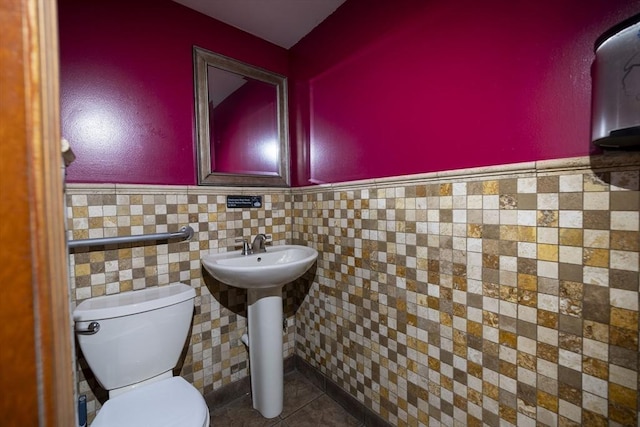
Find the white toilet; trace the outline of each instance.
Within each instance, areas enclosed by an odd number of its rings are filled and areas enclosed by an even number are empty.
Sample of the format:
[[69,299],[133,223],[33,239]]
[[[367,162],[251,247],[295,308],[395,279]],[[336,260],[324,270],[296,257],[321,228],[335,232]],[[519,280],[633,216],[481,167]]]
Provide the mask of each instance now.
[[195,289],[181,283],[89,299],[79,304],[73,314],[78,342],[90,367],[101,386],[109,391],[109,397],[92,423],[92,427],[209,427],[209,413],[205,400],[199,391],[181,377],[174,377],[172,370],[176,366],[186,340],[192,318],[195,294]]

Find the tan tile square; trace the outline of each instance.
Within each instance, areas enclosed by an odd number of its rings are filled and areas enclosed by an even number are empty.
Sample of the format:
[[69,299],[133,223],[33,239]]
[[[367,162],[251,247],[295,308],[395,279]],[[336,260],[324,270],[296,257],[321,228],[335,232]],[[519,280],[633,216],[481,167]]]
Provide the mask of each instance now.
[[450,183],[446,183],[444,184],[440,184],[439,189],[439,195],[442,196],[451,196],[452,194],[452,184]]
[[520,351],[517,351],[517,366],[518,366],[531,371],[535,371],[537,366],[536,359],[535,355]]
[[561,245],[572,246],[583,246],[583,229],[567,228],[559,228],[559,242]]
[[529,194],[517,193],[517,205],[518,209],[527,210],[537,210],[537,194]]
[[467,227],[467,237],[480,238],[482,237],[483,229],[483,225],[481,224],[468,224]]
[[555,413],[557,413],[558,409],[558,399],[557,397],[539,390],[538,389],[537,396],[537,401],[538,405]]
[[636,212],[640,210],[640,192],[635,191],[618,192],[614,191],[610,193],[610,200],[611,210],[616,211],[634,211]]
[[537,249],[538,259],[548,261],[558,261],[558,245],[542,244],[538,244]]
[[537,310],[537,321],[538,325],[546,327],[552,329],[558,329],[558,315],[557,313],[545,310]]
[[583,284],[578,282],[573,282],[564,280],[560,282],[560,296],[572,299],[578,301],[582,301],[583,297]]
[[599,359],[588,357],[583,357],[583,362],[582,369],[585,374],[596,377],[602,379],[607,380],[609,375],[608,363]]
[[518,241],[523,242],[536,242],[537,236],[536,231],[537,231],[536,227],[530,226],[518,226]]
[[482,182],[482,194],[485,195],[495,195],[499,194],[499,188],[498,181],[497,181],[491,180],[493,181],[486,181]]
[[74,268],[74,273],[76,277],[81,276],[86,276],[91,274],[91,265],[89,264],[76,264]]
[[584,248],[583,257],[584,265],[599,267],[605,267],[605,268],[609,266],[609,251],[606,249]]
[[558,394],[559,398],[571,403],[574,405],[581,406],[582,398],[582,394],[581,390],[575,388],[568,384],[562,382],[558,384]]
[[611,223],[610,212],[607,210],[600,211],[588,210],[583,211],[583,227],[586,229],[607,230],[610,229]]
[[489,397],[489,398],[494,400],[498,400],[499,396],[499,387],[486,381],[483,381],[483,392],[484,396]]
[[[515,349],[517,348],[517,335],[514,333],[502,330],[499,333],[499,340],[500,344],[510,348]],[[513,371],[513,376],[510,377],[515,378],[515,371]]]
[[626,329],[637,332],[638,330],[639,313],[635,311],[628,310],[616,307],[611,307],[611,325],[621,328]]
[[637,332],[626,329],[610,326],[610,333],[609,337],[611,346],[615,348],[622,349],[632,352],[637,353],[638,349],[638,339]]
[[590,410],[583,410],[583,416],[582,421],[583,425],[587,426],[600,427],[608,427],[609,423],[607,417],[601,414],[601,412],[606,412],[603,406],[602,399],[598,399],[588,396],[587,404],[587,408],[599,411],[600,413],[593,412]]
[[611,421],[618,423],[618,425],[631,425],[629,426],[637,425],[638,421],[638,417],[637,412],[635,409],[614,404],[610,404],[608,416]]
[[518,274],[518,287],[526,290],[535,291],[537,290],[537,276],[533,274]]
[[542,176],[538,178],[537,187],[539,193],[559,193],[559,176]]
[[582,351],[582,338],[573,334],[561,332],[558,334],[559,342],[559,348],[565,350],[569,351],[576,354],[580,354]]
[[637,409],[637,392],[633,390],[614,383],[609,383],[609,399],[613,404],[618,405],[635,410]]
[[515,302],[517,302],[518,298],[518,288],[510,286],[500,286],[500,299],[504,301]]
[[560,193],[558,197],[559,203],[559,210],[581,210],[584,208],[583,201],[583,193]]
[[588,320],[583,320],[583,334],[584,338],[587,338],[602,342],[609,343],[609,328],[608,324],[606,324]]
[[518,302],[520,305],[532,307],[536,307],[538,303],[538,293],[534,291],[518,288]]
[[517,241],[518,239],[518,226],[514,225],[504,225],[500,226],[500,239],[502,240]]
[[539,342],[537,348],[537,356],[542,359],[555,363],[559,362],[558,361],[558,348],[547,343]]
[[611,248],[612,249],[637,252],[640,251],[640,233],[632,231],[618,231],[614,230],[610,232]]

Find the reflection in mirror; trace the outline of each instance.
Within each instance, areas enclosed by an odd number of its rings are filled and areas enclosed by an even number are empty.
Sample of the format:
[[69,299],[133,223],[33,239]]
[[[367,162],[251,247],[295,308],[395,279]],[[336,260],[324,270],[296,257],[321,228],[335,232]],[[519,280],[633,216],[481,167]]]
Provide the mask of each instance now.
[[289,186],[289,156],[287,132],[287,89],[285,77],[194,46],[194,73],[198,163],[198,181],[200,185],[269,186]]

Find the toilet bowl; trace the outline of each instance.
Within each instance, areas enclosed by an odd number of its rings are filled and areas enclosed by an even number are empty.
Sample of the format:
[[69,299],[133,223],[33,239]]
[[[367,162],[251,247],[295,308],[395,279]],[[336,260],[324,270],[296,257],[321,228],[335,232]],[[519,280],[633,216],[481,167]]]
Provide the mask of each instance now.
[[182,426],[205,427],[209,426],[209,414],[206,404],[203,405],[202,397],[198,391],[181,377],[172,377],[131,391],[108,400],[102,407],[91,427],[135,426],[166,427]]
[[172,372],[177,363],[186,340],[193,312],[195,290],[186,284],[176,283],[171,285],[94,298],[84,301],[75,309],[73,314],[78,342],[88,364],[100,385],[109,392],[109,397],[92,423],[92,427],[139,427],[143,426],[164,427],[209,427],[209,412],[205,401],[200,392],[181,377],[174,377]]

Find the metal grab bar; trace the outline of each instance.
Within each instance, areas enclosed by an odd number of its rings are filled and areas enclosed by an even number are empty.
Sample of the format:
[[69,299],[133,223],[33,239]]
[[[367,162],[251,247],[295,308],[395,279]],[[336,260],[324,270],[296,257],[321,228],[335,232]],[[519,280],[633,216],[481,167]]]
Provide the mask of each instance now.
[[139,235],[85,239],[75,240],[69,240],[68,245],[69,249],[91,246],[102,246],[127,243],[136,243],[141,242],[174,239],[180,238],[187,240],[193,236],[194,232],[193,228],[190,226],[183,226],[178,232],[168,233],[160,233]]

